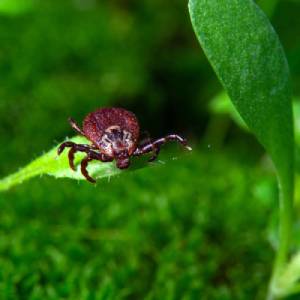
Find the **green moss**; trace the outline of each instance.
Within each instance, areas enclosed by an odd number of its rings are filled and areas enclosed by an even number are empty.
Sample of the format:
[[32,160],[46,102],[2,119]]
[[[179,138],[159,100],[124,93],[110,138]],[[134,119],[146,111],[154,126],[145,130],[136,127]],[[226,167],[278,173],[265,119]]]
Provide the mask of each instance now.
[[[51,298],[82,299],[100,299],[105,294],[110,299],[158,299],[169,299],[196,298],[200,295],[207,295],[207,299],[253,298],[257,295],[262,295],[266,288],[272,256],[272,250],[266,241],[269,213],[276,211],[275,204],[271,200],[276,188],[272,175],[247,165],[241,168],[238,160],[234,160],[227,152],[222,155],[195,151],[192,155],[175,160],[165,166],[143,169],[127,175],[112,178],[110,182],[101,182],[96,188],[85,182],[74,184],[70,179],[58,180],[42,177],[2,195],[0,205],[1,251],[1,290],[7,298],[21,297],[25,299]],[[267,189],[257,182],[263,179]]]

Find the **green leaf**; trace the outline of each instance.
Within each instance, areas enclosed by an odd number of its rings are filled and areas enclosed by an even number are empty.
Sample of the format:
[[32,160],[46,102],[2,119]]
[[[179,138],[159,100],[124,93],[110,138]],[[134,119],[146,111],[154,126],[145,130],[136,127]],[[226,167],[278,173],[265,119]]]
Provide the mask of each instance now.
[[[23,183],[24,181],[36,176],[49,175],[59,178],[68,178],[80,180],[85,180],[78,167],[76,172],[70,169],[67,156],[68,150],[67,148],[59,157],[57,154],[58,145],[51,150],[35,160],[17,172],[0,180],[0,191],[7,190],[16,185]],[[114,162],[108,163],[102,163],[98,161],[94,161],[89,164],[88,169],[89,173],[96,179],[107,178],[124,172],[117,168],[116,167]],[[89,142],[83,137],[77,136],[68,140],[78,143],[85,144]],[[78,164],[80,160],[84,157],[83,153],[78,152],[75,157],[75,164]],[[141,161],[135,163],[131,170],[141,167],[143,162]]]
[[247,125],[270,155],[275,165],[277,171],[281,194],[280,199],[280,246],[276,260],[271,290],[277,277],[286,262],[289,248],[292,217],[292,209],[294,182],[294,149],[293,126],[289,69],[283,49],[275,32],[265,15],[257,5],[252,0],[189,0],[189,7],[192,23],[197,37],[207,57],[237,110]]

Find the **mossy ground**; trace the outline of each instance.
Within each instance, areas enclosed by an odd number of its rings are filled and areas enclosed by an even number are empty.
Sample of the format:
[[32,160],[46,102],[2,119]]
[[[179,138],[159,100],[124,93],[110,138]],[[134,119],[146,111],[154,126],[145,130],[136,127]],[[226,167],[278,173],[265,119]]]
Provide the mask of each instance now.
[[196,150],[191,154],[157,167],[143,169],[105,181],[100,181],[95,187],[85,182],[76,183],[72,180],[58,180],[48,177],[39,178],[0,196],[0,232],[1,236],[0,251],[1,255],[0,290],[5,299],[252,299],[265,295],[273,254],[270,244],[267,240],[270,217],[276,210],[276,182],[272,175],[256,165],[247,164],[241,168],[238,158],[229,149],[222,153],[202,152]]

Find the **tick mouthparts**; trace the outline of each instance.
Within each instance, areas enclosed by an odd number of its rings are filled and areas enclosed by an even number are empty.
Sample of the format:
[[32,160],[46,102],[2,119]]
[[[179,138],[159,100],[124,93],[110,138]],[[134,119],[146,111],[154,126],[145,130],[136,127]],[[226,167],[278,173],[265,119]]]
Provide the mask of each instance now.
[[129,158],[124,158],[126,159],[121,159],[117,160],[117,167],[121,169],[125,169],[129,167],[130,162]]
[[190,151],[192,151],[192,147],[191,147],[187,145],[186,144],[185,148]]

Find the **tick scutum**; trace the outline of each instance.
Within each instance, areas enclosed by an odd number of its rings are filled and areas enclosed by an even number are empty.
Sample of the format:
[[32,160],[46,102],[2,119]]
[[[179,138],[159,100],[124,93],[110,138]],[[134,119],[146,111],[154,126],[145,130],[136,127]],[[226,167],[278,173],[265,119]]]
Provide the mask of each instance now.
[[86,137],[96,146],[105,153],[108,148],[108,143],[115,147],[118,147],[118,144],[125,146],[127,143],[127,149],[129,156],[133,153],[137,145],[140,130],[138,121],[134,114],[124,109],[120,108],[103,108],[89,114],[87,116],[84,120],[83,125],[83,131]]

